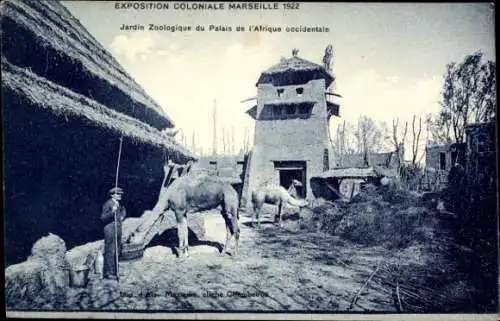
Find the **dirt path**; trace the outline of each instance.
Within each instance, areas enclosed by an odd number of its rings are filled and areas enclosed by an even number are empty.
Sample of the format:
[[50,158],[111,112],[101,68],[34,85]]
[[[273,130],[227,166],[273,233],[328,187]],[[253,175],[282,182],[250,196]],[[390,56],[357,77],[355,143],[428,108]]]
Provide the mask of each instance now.
[[[303,310],[346,311],[353,297],[388,250],[380,248],[363,248],[327,235],[294,231],[294,222],[286,223],[284,229],[279,229],[270,223],[270,213],[263,216],[263,223],[260,230],[251,227],[249,217],[240,217],[241,232],[239,256],[219,255],[216,247],[204,244],[191,246],[189,258],[179,260],[168,246],[156,245],[148,248],[141,260],[120,263],[121,280],[119,290],[121,295],[100,305],[98,309],[151,310],[175,310],[296,311]],[[368,286],[352,311],[394,311],[390,295],[371,291]],[[224,221],[216,211],[204,212],[207,231],[207,241],[223,243],[225,235]],[[100,280],[92,279],[90,287],[104,283]],[[362,299],[368,290],[370,301]]]

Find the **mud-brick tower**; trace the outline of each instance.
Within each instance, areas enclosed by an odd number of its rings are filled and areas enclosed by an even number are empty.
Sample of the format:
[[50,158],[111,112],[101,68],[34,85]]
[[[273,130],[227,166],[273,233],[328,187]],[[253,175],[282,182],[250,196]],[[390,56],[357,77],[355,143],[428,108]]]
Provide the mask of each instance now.
[[288,188],[293,178],[302,182],[303,187],[298,190],[299,195],[309,199],[313,197],[310,186],[310,178],[327,170],[333,162],[332,158],[329,128],[329,120],[332,115],[339,116],[339,105],[326,99],[330,94],[326,91],[334,80],[334,76],[322,66],[298,57],[295,49],[291,58],[287,59],[282,58],[280,63],[262,72],[257,83],[257,104],[246,112],[255,120],[254,144],[248,167],[247,180],[244,185],[243,206],[248,206],[252,190],[267,182],[272,182]]

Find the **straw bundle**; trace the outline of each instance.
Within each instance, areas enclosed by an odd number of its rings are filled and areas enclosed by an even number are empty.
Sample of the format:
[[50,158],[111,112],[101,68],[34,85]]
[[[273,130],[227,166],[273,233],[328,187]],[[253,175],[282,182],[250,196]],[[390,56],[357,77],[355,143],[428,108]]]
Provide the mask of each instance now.
[[69,286],[69,266],[65,258],[66,247],[64,241],[56,235],[50,233],[36,241],[32,248],[30,257],[25,262],[7,267],[5,274],[5,280],[6,300],[7,306],[13,305],[18,306],[19,301],[27,304],[35,302],[42,298],[47,301],[55,300],[60,301],[62,296],[64,296]]

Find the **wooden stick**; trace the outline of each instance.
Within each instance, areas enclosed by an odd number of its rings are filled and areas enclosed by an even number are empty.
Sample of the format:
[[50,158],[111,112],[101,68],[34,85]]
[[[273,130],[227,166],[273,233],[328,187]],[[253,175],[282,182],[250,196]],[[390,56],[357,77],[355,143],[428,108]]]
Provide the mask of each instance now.
[[403,310],[399,290],[399,283],[397,279],[396,284],[396,293],[398,304],[398,312],[403,312]]
[[376,268],[365,282],[360,288],[355,295],[348,309],[349,310],[351,310],[356,303],[357,300],[359,296],[362,291],[371,280],[376,273],[379,269],[380,265],[380,263],[379,263]]
[[[115,251],[116,271],[117,275],[116,275],[118,283],[119,283],[119,250],[120,246],[118,242],[122,240],[118,240],[117,221],[116,211],[114,211],[114,219],[115,241]],[[120,165],[122,148],[123,138],[123,134],[120,138],[119,152],[118,157],[116,172],[115,179],[115,189],[117,188],[118,184],[118,178]]]

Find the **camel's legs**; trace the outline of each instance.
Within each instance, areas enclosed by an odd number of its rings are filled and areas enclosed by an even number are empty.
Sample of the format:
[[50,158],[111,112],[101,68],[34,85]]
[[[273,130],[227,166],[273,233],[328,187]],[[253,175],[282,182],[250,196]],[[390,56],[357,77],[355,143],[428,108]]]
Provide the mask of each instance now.
[[225,209],[224,207],[221,212],[221,216],[222,215],[225,222],[226,230],[226,237],[225,242],[222,249],[221,254],[225,254],[227,250],[229,243],[230,239],[230,235],[231,235],[229,226],[230,222],[229,223],[229,218]]
[[226,229],[226,238],[222,253],[222,254],[226,253],[233,235],[235,239],[235,244],[233,256],[237,255],[239,239],[240,230],[238,224],[238,216],[237,209],[231,209],[229,214],[224,208],[221,213],[225,221]]
[[275,219],[275,222],[279,222],[278,223],[280,227],[284,226],[282,224],[282,204],[281,200],[278,204],[278,211],[277,215]]
[[252,225],[255,227],[255,222],[257,222],[257,227],[260,228],[260,214],[262,207],[262,205],[256,204],[255,203],[253,207],[254,209],[254,216],[255,218]]
[[232,231],[234,235],[235,241],[235,245],[234,252],[233,256],[236,256],[238,251],[238,245],[239,241],[240,231],[238,223],[238,216],[237,209],[236,209],[232,216]]
[[189,255],[188,250],[189,250],[188,237],[188,229],[187,218],[185,215],[184,217],[181,224],[183,236],[183,242],[182,246],[187,257]]
[[254,206],[254,218],[253,225],[255,228],[256,224],[258,227],[260,223],[259,217],[259,213],[260,209],[256,206]]
[[177,223],[177,230],[179,242],[179,257],[183,255],[184,254],[188,255],[188,227],[187,222],[186,211],[176,210],[178,211],[175,211]]
[[222,253],[226,253],[228,249],[231,237],[231,232],[228,224],[228,220],[226,218],[226,237],[225,242]]

